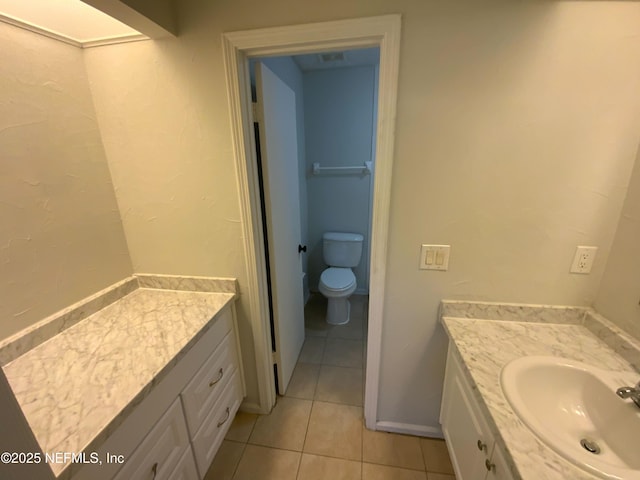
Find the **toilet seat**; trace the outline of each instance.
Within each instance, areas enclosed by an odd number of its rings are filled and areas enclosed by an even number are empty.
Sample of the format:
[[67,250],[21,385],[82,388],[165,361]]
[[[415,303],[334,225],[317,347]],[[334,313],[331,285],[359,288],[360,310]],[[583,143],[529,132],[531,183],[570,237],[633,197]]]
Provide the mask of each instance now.
[[330,267],[322,272],[320,279],[320,283],[327,291],[334,292],[339,292],[348,290],[353,287],[356,282],[355,276],[352,270],[348,268]]

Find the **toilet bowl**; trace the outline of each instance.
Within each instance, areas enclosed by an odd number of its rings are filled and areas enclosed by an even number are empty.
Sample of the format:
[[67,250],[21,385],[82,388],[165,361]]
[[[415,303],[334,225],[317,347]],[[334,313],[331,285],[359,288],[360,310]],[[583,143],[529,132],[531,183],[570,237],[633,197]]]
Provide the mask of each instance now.
[[343,325],[349,322],[350,318],[350,305],[348,298],[356,289],[356,280],[355,276],[350,268],[330,267],[322,272],[320,279],[319,288],[320,292],[328,299],[326,319],[327,323],[334,325]]
[[319,291],[328,299],[326,319],[327,323],[334,325],[344,325],[350,321],[350,304],[348,298],[356,290],[357,284],[355,276],[351,268],[357,266],[360,260],[362,251],[363,235],[352,233],[328,232],[323,235],[323,256],[328,268],[321,273],[319,284]]

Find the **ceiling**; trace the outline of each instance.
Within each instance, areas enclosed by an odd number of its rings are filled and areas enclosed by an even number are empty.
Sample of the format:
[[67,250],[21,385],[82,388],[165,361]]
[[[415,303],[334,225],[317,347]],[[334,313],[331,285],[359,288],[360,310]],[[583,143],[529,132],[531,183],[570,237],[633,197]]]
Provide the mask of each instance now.
[[0,20],[80,47],[94,46],[125,41],[138,40],[147,38],[134,29],[79,0],[0,0]]

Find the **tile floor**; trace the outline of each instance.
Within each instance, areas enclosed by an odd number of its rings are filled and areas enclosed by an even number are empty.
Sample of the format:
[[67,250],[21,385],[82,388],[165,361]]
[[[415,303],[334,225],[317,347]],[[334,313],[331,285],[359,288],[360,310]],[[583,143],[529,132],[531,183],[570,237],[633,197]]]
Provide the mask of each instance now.
[[285,396],[279,396],[275,407],[269,415],[238,413],[204,480],[455,480],[444,441],[367,430],[363,425],[364,370],[366,357],[367,311],[367,296],[351,296],[352,311],[350,323],[344,326],[328,326],[324,320],[326,301],[321,295],[313,295],[305,307],[306,340]]

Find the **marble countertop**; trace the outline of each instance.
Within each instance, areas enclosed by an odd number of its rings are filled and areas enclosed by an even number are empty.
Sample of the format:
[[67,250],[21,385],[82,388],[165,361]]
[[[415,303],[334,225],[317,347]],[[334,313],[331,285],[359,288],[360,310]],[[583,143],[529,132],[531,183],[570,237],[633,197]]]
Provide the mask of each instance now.
[[477,387],[476,396],[479,404],[496,436],[496,440],[505,452],[515,477],[525,480],[566,479],[578,480],[598,478],[571,464],[542,443],[521,421],[513,411],[504,396],[500,384],[500,374],[503,367],[510,361],[523,356],[534,355],[551,355],[579,361],[605,369],[631,372],[635,369],[625,360],[583,325],[571,324],[535,323],[531,321],[513,321],[447,317],[443,315],[442,322],[462,359],[468,379]]
[[[43,452],[78,452],[95,450],[189,349],[211,326],[217,313],[235,298],[233,293],[220,293],[137,288],[123,297],[61,332],[6,364],[2,368]],[[52,468],[56,477],[60,475],[68,465],[53,463]]]

